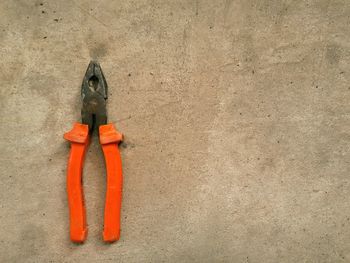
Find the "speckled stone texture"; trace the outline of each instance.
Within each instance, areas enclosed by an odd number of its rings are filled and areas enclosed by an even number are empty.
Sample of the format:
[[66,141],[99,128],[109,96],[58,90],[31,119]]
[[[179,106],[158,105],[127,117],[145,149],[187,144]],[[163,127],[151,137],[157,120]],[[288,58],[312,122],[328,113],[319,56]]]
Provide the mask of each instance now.
[[[346,0],[217,0],[142,0],[138,1],[36,0],[1,0],[0,5],[0,122],[0,223],[0,262],[247,262],[251,263],[312,262],[350,262],[350,164],[349,160],[350,134],[350,1]],[[65,185],[69,145],[62,137],[80,117],[80,85],[90,59],[98,59],[109,83],[108,117],[125,135],[125,143],[121,148],[124,170],[124,186],[121,241],[111,245],[102,242],[105,177],[104,161],[97,137],[93,138],[85,163],[84,184],[89,232],[85,245],[74,245],[69,240],[68,212]]]

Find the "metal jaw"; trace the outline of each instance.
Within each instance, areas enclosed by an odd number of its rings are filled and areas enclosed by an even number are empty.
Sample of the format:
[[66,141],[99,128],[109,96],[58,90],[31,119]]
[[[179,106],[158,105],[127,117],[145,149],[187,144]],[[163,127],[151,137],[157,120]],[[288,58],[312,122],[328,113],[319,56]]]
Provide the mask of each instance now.
[[106,81],[99,63],[91,61],[88,67],[85,75],[83,81],[81,89],[81,95],[83,103],[81,112],[82,118],[82,123],[88,125],[91,132],[94,128],[98,128],[101,125],[107,124],[106,99],[107,101],[107,89],[108,89]]

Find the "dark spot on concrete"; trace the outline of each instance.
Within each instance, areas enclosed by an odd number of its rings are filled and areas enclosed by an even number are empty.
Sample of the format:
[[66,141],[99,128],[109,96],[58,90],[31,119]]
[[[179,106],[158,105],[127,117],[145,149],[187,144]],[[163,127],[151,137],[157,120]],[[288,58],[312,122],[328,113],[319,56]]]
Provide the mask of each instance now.
[[241,111],[239,114],[242,115]]
[[344,74],[344,71],[342,71],[338,74]]
[[318,85],[316,85],[315,87],[317,90],[318,86]]
[[14,258],[12,262],[21,262],[24,258],[28,260],[29,259],[35,259],[42,250],[42,249],[46,249],[47,233],[43,229],[43,228],[34,224],[29,224],[22,226],[21,232],[18,236],[18,249],[22,252],[17,255],[18,258]]
[[131,143],[127,143],[124,141],[120,143],[120,146],[125,149],[129,147],[131,148],[135,148],[135,144]]
[[128,147],[128,144],[124,142],[122,142],[121,141],[120,146],[125,149]]
[[43,15],[45,12],[43,9],[42,11]]
[[255,74],[255,72],[256,71],[252,70],[252,74]]
[[49,161],[52,161],[51,157],[50,159],[49,157]]
[[47,37],[48,36],[44,36],[43,39],[46,39]]
[[40,6],[43,6],[43,3],[40,3]]
[[267,117],[270,117],[272,115],[268,114]]
[[56,19],[53,20],[56,22],[58,22],[60,20],[56,18]]
[[150,74],[151,75],[153,76],[153,73],[151,71]]
[[290,84],[293,84],[293,81],[291,81]]
[[129,73],[128,75],[130,78],[131,74],[131,73]]
[[208,28],[212,29],[214,27],[211,26]]
[[341,57],[341,49],[338,45],[334,44],[331,44],[327,46],[326,52],[325,56],[327,60],[330,64],[338,64]]
[[105,43],[99,43],[91,45],[90,53],[91,57],[95,58],[99,58],[104,57],[107,53],[107,44]]
[[53,12],[54,13],[56,13],[55,9]]
[[45,213],[41,214],[44,216],[45,216]]
[[280,142],[278,139],[277,143],[279,144]]
[[27,16],[27,19],[29,19],[29,16]]

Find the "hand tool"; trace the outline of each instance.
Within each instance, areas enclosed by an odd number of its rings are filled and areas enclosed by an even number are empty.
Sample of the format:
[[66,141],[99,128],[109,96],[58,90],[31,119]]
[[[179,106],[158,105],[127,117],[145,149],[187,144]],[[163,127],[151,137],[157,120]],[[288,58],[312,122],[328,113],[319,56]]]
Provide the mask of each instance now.
[[120,233],[120,218],[122,183],[122,168],[121,159],[118,147],[124,136],[116,130],[113,124],[107,124],[107,113],[106,108],[107,92],[108,86],[100,66],[96,61],[91,61],[88,67],[81,86],[82,107],[81,111],[82,123],[75,123],[71,131],[64,134],[64,138],[70,142],[71,146],[70,154],[67,171],[67,189],[70,217],[70,237],[72,241],[80,243],[85,241],[87,234],[86,217],[82,185],[82,173],[85,154],[90,141],[90,136],[95,129],[99,134],[99,139],[104,155],[107,174],[107,179],[104,216],[104,222],[103,239],[107,242],[113,242],[119,239]]

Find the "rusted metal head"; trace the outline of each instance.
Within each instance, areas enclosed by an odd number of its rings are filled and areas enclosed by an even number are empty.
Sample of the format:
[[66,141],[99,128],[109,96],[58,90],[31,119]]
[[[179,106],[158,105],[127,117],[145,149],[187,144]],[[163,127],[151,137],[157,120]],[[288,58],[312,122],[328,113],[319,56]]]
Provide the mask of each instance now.
[[106,107],[107,93],[108,89],[106,81],[99,63],[95,61],[91,61],[88,67],[83,80],[81,90],[81,95],[83,103],[81,112],[82,118],[82,123],[88,125],[91,132],[94,128],[98,128],[101,125],[107,124],[107,116]]

